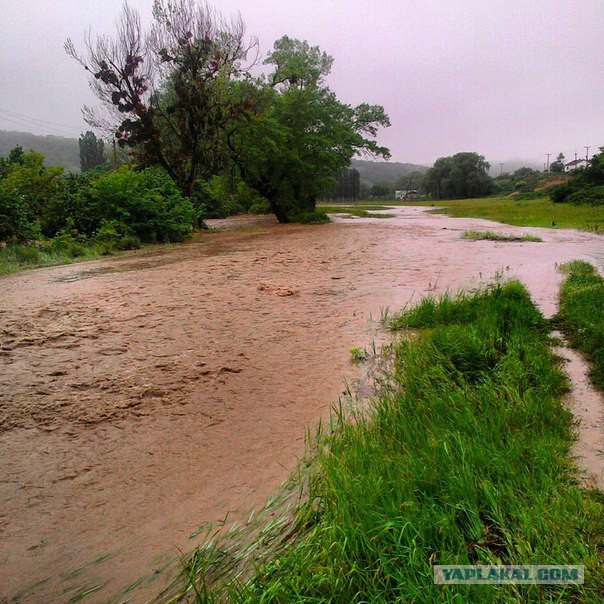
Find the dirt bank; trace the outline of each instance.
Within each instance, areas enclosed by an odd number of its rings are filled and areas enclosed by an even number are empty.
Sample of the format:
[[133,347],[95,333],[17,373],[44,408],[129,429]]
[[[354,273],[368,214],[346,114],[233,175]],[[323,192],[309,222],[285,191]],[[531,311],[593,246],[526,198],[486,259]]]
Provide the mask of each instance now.
[[430,292],[478,286],[498,274],[521,277],[547,315],[555,310],[559,280],[556,265],[579,257],[603,266],[603,238],[585,233],[496,226],[498,232],[538,232],[544,243],[506,243],[460,240],[464,228],[493,229],[493,223],[426,215],[423,208],[402,208],[398,219],[349,219],[318,226],[278,225],[265,218],[251,224],[247,218],[225,221],[241,230],[209,234],[182,246],[83,264],[25,272],[0,281],[0,597],[27,602],[65,601],[92,588],[88,601],[103,601],[133,585],[127,596],[138,603],[155,594],[165,580],[164,564],[195,543],[188,536],[204,522],[241,514],[264,500],[295,466],[297,457],[303,453],[305,428],[327,414],[348,379],[358,377],[347,350],[369,344],[382,308],[397,308]]

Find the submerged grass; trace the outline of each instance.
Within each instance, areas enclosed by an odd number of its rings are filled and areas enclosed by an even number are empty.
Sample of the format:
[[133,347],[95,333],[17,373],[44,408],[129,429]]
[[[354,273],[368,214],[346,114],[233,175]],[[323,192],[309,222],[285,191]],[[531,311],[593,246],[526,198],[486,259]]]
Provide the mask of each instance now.
[[[402,338],[395,346],[394,371],[369,409],[346,413],[340,407],[334,414],[330,426],[319,429],[304,476],[304,497],[290,516],[274,516],[264,530],[270,534],[272,524],[282,522],[280,536],[264,557],[242,555],[229,578],[215,570],[228,561],[228,551],[217,541],[209,548],[200,548],[185,562],[183,598],[200,602],[427,602],[600,602],[604,596],[604,568],[602,564],[604,503],[601,493],[582,490],[568,452],[573,441],[572,416],[561,401],[569,385],[550,347],[549,324],[535,308],[522,284],[513,282],[470,295],[427,300],[393,317],[392,329],[416,329],[415,338]],[[434,585],[434,564],[585,564],[585,584],[574,586],[539,585]],[[263,540],[261,531],[252,548]]]
[[530,234],[518,235],[511,235],[489,231],[482,231],[468,230],[463,233],[462,238],[474,241],[483,240],[510,242],[542,242],[543,240],[539,237]]
[[392,218],[396,215],[387,213],[376,213],[377,210],[385,210],[390,208],[393,206],[386,206],[378,204],[362,204],[353,206],[347,205],[317,206],[321,211],[327,214],[337,214],[337,213],[366,218]]
[[591,365],[590,376],[595,386],[604,392],[604,280],[593,266],[588,263],[580,261],[575,261],[562,266],[567,275],[561,287],[560,296],[560,308],[557,318],[557,322],[561,330],[567,335],[572,346],[585,353]]

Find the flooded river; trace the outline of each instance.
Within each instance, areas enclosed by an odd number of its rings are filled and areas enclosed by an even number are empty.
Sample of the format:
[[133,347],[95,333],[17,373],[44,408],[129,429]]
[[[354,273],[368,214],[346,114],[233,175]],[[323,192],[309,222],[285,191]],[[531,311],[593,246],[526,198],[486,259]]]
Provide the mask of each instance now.
[[[202,523],[240,515],[266,499],[295,467],[304,450],[305,429],[327,415],[348,381],[359,377],[348,349],[367,346],[378,333],[378,320],[383,309],[395,310],[430,293],[478,287],[498,275],[521,278],[547,316],[555,312],[560,263],[579,258],[604,266],[604,238],[574,231],[515,228],[481,221],[426,214],[424,208],[399,208],[394,219],[339,219],[326,226],[279,225],[266,218],[236,218],[216,223],[230,230],[204,235],[191,243],[80,264],[26,272],[0,280],[0,601],[63,602],[92,589],[88,602],[104,602],[132,587],[119,601],[143,602],[157,593],[168,577],[158,570],[196,543],[190,536]],[[460,239],[465,228],[539,234],[543,243],[470,242]]]

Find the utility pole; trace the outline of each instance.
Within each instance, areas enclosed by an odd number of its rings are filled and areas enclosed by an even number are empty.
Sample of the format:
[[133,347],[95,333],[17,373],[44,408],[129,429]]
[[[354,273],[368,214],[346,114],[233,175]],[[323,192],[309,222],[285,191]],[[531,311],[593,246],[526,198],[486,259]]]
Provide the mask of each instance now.
[[589,163],[589,152],[590,146],[585,146],[586,152],[586,162]]
[[501,177],[503,173],[503,169],[504,163],[499,163],[500,167],[500,175]]
[[546,153],[547,159],[547,165],[546,172],[550,173],[549,172],[550,158],[551,154],[552,153]]

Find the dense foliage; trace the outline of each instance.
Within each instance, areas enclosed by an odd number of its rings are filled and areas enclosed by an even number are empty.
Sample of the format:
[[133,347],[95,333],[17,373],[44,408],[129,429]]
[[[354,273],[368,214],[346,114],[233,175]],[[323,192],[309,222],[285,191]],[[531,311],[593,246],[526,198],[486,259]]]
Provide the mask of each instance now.
[[102,139],[98,139],[93,131],[87,131],[86,133],[81,135],[78,141],[80,157],[80,166],[81,172],[86,172],[104,164],[105,160],[104,142]]
[[462,152],[453,156],[439,158],[431,169],[426,173],[423,184],[427,193],[434,199],[461,199],[485,196],[493,192],[494,188],[493,179],[488,175],[489,166],[484,157],[474,152]]
[[148,34],[142,30],[138,14],[125,4],[115,40],[104,37],[87,40],[87,57],[82,57],[68,39],[65,50],[91,73],[91,86],[107,112],[102,116],[87,108],[87,121],[96,128],[103,127],[133,154],[140,166],[161,165],[185,197],[194,197],[199,208],[213,205],[207,186],[214,178],[228,176],[231,195],[236,194],[240,182],[262,197],[281,222],[296,220],[314,211],[317,197],[333,185],[335,173],[348,166],[352,157],[359,151],[388,158],[389,152],[372,141],[379,127],[390,125],[382,107],[364,104],[354,107],[341,103],[323,82],[334,60],[316,46],[284,36],[277,41],[265,62],[273,72],[254,79],[245,63],[249,51],[258,46],[253,39],[246,43],[243,24],[240,18],[227,22],[205,4],[196,4],[193,0],[155,1],[153,5],[154,24]]
[[44,167],[43,155],[35,152],[23,153],[22,149],[16,147],[6,158],[0,158],[0,241],[18,242],[54,238],[67,233],[78,240],[95,239],[118,246],[131,246],[134,242],[181,241],[189,235],[196,220],[196,215],[191,201],[183,197],[167,174],[161,168],[148,168],[139,172],[128,165],[111,172],[91,171],[81,174],[64,175],[61,167]]
[[567,202],[578,204],[604,205],[604,147],[601,147],[599,154],[593,156],[588,167],[573,171],[570,179],[566,182],[551,189],[550,194],[551,199],[556,203]]

